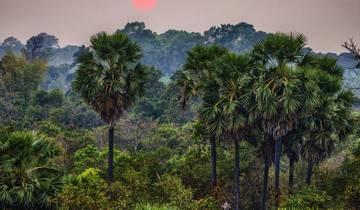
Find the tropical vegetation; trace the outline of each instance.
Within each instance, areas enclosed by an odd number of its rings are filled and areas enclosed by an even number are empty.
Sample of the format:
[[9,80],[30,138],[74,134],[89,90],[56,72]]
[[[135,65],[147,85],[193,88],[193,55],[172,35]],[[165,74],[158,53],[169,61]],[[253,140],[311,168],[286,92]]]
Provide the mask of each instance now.
[[[77,209],[95,210],[102,209],[169,210],[252,209],[360,209],[360,115],[353,107],[357,100],[353,92],[344,85],[344,72],[334,58],[314,54],[306,50],[307,41],[304,35],[295,33],[281,33],[269,34],[246,53],[238,54],[225,47],[216,45],[197,45],[187,52],[184,64],[165,82],[160,70],[142,63],[143,52],[138,43],[120,31],[110,34],[102,32],[93,36],[89,47],[81,49],[76,55],[76,69],[72,86],[67,93],[55,88],[50,90],[40,87],[47,71],[54,70],[47,67],[48,47],[37,47],[38,51],[24,50],[22,56],[8,52],[0,62],[0,209]],[[351,41],[344,45],[356,59],[357,46]],[[53,39],[46,39],[49,46],[57,42]],[[29,49],[38,42],[33,41],[27,44]]]

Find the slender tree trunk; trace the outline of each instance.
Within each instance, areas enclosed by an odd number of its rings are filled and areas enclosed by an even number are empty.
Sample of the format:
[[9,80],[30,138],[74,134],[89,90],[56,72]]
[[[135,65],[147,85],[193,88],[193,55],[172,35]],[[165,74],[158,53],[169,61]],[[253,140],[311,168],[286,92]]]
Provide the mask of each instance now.
[[275,205],[276,209],[278,209],[280,196],[280,184],[279,180],[280,176],[280,163],[281,151],[282,145],[281,138],[277,138],[276,140],[275,138]]
[[291,156],[289,156],[289,194],[292,194],[293,193],[294,179],[294,173],[295,159]]
[[217,183],[217,161],[216,144],[216,139],[215,135],[211,135],[210,137],[211,155],[211,179],[213,188],[215,188],[215,187]]
[[235,167],[234,182],[235,186],[234,193],[235,200],[235,204],[234,208],[235,210],[239,210],[240,208],[240,150],[239,141],[240,140],[236,139],[234,140],[235,152],[235,156],[234,154],[235,161],[234,159]]
[[113,158],[114,142],[113,143],[114,135],[114,127],[112,123],[111,123],[109,128],[109,132],[108,134],[109,140],[108,144],[109,148],[108,155],[108,178],[110,183],[114,182],[113,181]]
[[313,165],[314,165],[312,161],[308,161],[308,165],[306,179],[306,184],[309,185],[311,184],[311,182],[313,171]]
[[266,210],[267,195],[268,191],[268,180],[269,166],[269,162],[266,158],[264,162],[263,180],[263,186],[261,198],[261,210]]

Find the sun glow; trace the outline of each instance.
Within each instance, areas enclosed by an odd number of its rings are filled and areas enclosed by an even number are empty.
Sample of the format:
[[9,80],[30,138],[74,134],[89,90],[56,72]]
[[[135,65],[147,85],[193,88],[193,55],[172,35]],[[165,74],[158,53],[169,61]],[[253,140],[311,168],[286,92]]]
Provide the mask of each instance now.
[[156,0],[133,0],[133,5],[136,10],[141,11],[149,11],[155,8],[156,2]]

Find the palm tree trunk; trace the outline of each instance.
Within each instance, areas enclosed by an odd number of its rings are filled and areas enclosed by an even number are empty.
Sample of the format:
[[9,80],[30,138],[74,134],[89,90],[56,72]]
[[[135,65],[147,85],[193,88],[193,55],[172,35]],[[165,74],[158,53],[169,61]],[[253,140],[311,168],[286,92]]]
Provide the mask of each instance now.
[[235,161],[234,159],[235,167],[235,171],[234,178],[235,190],[234,188],[235,193],[234,198],[235,196],[235,204],[234,208],[235,210],[239,210],[240,208],[240,151],[239,140],[237,139],[234,140],[235,152],[235,156],[234,154]]
[[216,139],[215,135],[211,135],[210,137],[211,155],[211,179],[213,188],[215,188],[215,187],[217,183],[217,161],[216,144]]
[[291,156],[289,156],[289,194],[292,194],[293,193],[294,179],[294,173],[295,159]]
[[311,184],[311,182],[313,171],[313,165],[314,165],[312,161],[308,161],[308,165],[306,179],[306,184],[309,185]]
[[108,138],[109,136],[108,148],[109,146],[108,157],[108,174],[109,182],[112,183],[113,181],[113,156],[114,144],[113,140],[114,136],[114,127],[112,123],[111,122],[109,129]]
[[280,163],[281,151],[282,145],[281,138],[277,138],[276,140],[275,138],[275,205],[276,209],[277,209],[279,205],[280,191],[280,184],[279,180],[280,176]]
[[267,195],[268,189],[268,180],[269,166],[269,162],[266,158],[264,162],[263,180],[263,186],[261,198],[261,210],[266,210]]

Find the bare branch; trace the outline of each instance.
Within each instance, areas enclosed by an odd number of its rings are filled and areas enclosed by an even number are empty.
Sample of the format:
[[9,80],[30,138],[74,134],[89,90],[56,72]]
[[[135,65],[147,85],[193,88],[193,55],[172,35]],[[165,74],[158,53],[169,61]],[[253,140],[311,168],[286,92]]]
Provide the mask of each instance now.
[[343,43],[342,46],[343,47],[349,51],[356,59],[360,61],[360,49],[357,45],[353,39],[352,37],[349,41]]

